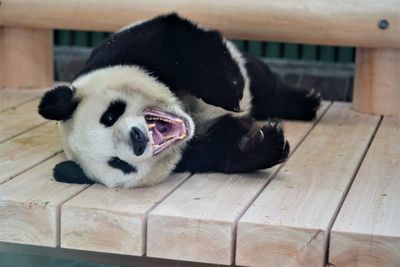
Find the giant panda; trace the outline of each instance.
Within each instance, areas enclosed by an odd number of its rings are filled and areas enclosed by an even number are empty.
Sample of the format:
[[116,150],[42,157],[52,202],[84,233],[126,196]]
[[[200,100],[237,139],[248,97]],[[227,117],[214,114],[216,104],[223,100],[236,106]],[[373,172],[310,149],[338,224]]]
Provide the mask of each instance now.
[[153,185],[162,181],[173,172],[211,172],[234,173],[250,172],[270,167],[282,162],[287,158],[290,149],[281,124],[274,118],[309,120],[314,118],[322,98],[316,91],[294,88],[284,83],[258,58],[241,52],[219,32],[202,27],[174,13],[160,16],[128,26],[113,34],[94,49],[84,66],[69,85],[57,86],[44,94],[39,105],[39,113],[45,118],[58,121],[64,151],[68,159],[54,167],[54,176],[57,181],[72,183],[101,183],[109,187],[132,187]]

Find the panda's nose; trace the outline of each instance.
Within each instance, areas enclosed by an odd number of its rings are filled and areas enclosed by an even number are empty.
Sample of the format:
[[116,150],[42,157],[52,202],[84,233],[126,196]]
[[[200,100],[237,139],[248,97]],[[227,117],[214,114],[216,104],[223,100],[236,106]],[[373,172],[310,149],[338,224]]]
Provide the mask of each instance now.
[[135,155],[139,156],[143,154],[146,148],[147,144],[149,140],[147,136],[138,128],[136,127],[132,127],[131,129],[130,136],[133,146],[133,148]]

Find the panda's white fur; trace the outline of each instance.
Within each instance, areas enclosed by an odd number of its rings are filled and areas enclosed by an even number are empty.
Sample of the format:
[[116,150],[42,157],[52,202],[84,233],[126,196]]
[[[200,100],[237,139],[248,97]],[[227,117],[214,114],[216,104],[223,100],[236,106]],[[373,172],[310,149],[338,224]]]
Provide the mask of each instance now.
[[[79,163],[87,176],[110,187],[120,186],[125,187],[130,187],[156,184],[165,178],[172,170],[181,157],[181,153],[187,141],[193,137],[195,125],[191,117],[184,111],[181,103],[171,92],[168,87],[158,81],[139,67],[133,66],[114,66],[107,68],[96,70],[80,77],[72,83],[72,87],[76,89],[76,97],[80,102],[71,119],[60,123],[61,136],[65,152],[68,158]],[[178,142],[159,155],[153,156],[151,146],[147,146],[145,152],[139,156],[134,155],[129,140],[129,130],[134,126],[146,131],[147,127],[142,110],[147,107],[155,107],[167,112],[186,118],[191,130],[188,137],[184,140]],[[126,102],[126,109],[124,113],[112,127],[106,128],[99,123],[99,119],[111,101],[121,99]],[[107,164],[108,158],[115,156],[134,165],[138,171],[129,174],[125,174],[119,170],[111,167]]]

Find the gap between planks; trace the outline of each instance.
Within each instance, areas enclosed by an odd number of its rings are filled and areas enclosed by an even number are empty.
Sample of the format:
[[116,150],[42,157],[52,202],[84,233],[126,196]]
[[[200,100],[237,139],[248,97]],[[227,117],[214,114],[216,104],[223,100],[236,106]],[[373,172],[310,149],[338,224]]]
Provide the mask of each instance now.
[[62,205],[61,212],[61,247],[65,248],[130,255],[141,256],[145,254],[146,242],[147,220],[147,214],[185,181],[191,175],[187,173],[175,174],[171,176],[163,182],[152,187],[127,189],[119,188],[108,188],[102,185],[96,184],[89,187]]
[[61,142],[59,138],[58,129],[55,123],[50,122],[43,125],[0,144],[0,167],[2,171],[0,174],[0,184],[26,171],[50,158],[54,156],[62,151]]
[[54,180],[52,174],[52,168],[59,162],[65,159],[64,154],[60,154],[44,162],[0,185],[0,241],[7,242],[51,247],[55,247],[59,245],[59,225],[60,205],[67,200],[87,187],[87,185],[80,185],[59,183]]
[[[279,165],[273,173],[267,179],[264,185],[254,197],[250,200],[248,204],[234,221],[233,240],[232,264],[234,265],[236,262],[236,254],[237,230],[238,222],[243,215],[268,185],[271,180],[275,177],[285,164],[287,162],[283,162],[283,163]],[[309,129],[301,139],[300,139],[298,144],[291,149],[288,160],[290,160],[290,158],[301,145],[310,133],[320,121],[328,111],[333,104],[333,102],[324,102],[322,105],[315,121]]]
[[[270,179],[279,165],[270,170],[256,173],[239,175],[209,174],[196,174],[189,179],[155,209],[149,214],[148,225],[148,246],[147,255],[152,257],[172,259],[219,264],[233,264],[234,229],[236,221],[246,208],[248,204]],[[302,141],[316,122],[287,122],[286,135],[294,149]],[[329,106],[326,101],[318,114],[319,118]]]
[[39,99],[34,99],[19,105],[17,107],[11,108],[0,113],[0,123],[1,127],[0,136],[0,143],[4,142],[17,136],[48,123],[48,121],[41,117],[37,112],[38,105],[39,103]]
[[267,262],[274,266],[320,266],[324,264],[326,250],[326,234],[333,215],[358,166],[379,121],[379,117],[353,112],[348,104],[340,103],[335,103],[307,137],[296,152],[259,196],[239,221],[237,239],[237,255],[236,262],[241,265],[262,266]]
[[40,97],[45,91],[49,89],[50,88],[34,89],[25,89],[9,88],[5,88],[1,90],[0,91],[0,112],[4,112],[5,111],[16,107],[20,105],[36,99]]
[[400,157],[400,117],[385,116],[378,130],[367,154],[356,176],[333,226],[331,233],[329,262],[337,266],[400,266],[400,196],[398,192],[400,191],[399,167]]
[[374,139],[378,130],[379,129],[383,119],[383,116],[381,116],[377,125],[367,146],[367,147],[364,152],[358,165],[355,170],[352,178],[346,189],[342,198],[339,203],[335,212],[328,226],[325,238],[326,238],[326,245],[325,252],[326,250],[325,260],[325,264],[329,264],[329,252],[330,236],[332,228],[333,225],[345,201],[357,175],[362,165]]

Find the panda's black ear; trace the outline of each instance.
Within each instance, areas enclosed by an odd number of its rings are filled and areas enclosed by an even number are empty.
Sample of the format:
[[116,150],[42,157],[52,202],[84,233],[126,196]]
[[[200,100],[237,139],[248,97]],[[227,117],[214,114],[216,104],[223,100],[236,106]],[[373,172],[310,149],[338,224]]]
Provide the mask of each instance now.
[[66,120],[70,118],[78,105],[79,101],[74,98],[74,91],[70,87],[66,86],[58,86],[45,93],[40,102],[38,109],[39,114],[45,118],[51,120]]
[[56,181],[65,183],[84,184],[93,184],[94,182],[95,181],[89,179],[85,174],[81,168],[76,162],[69,160],[68,161],[64,161],[56,165],[53,170],[53,175]]

